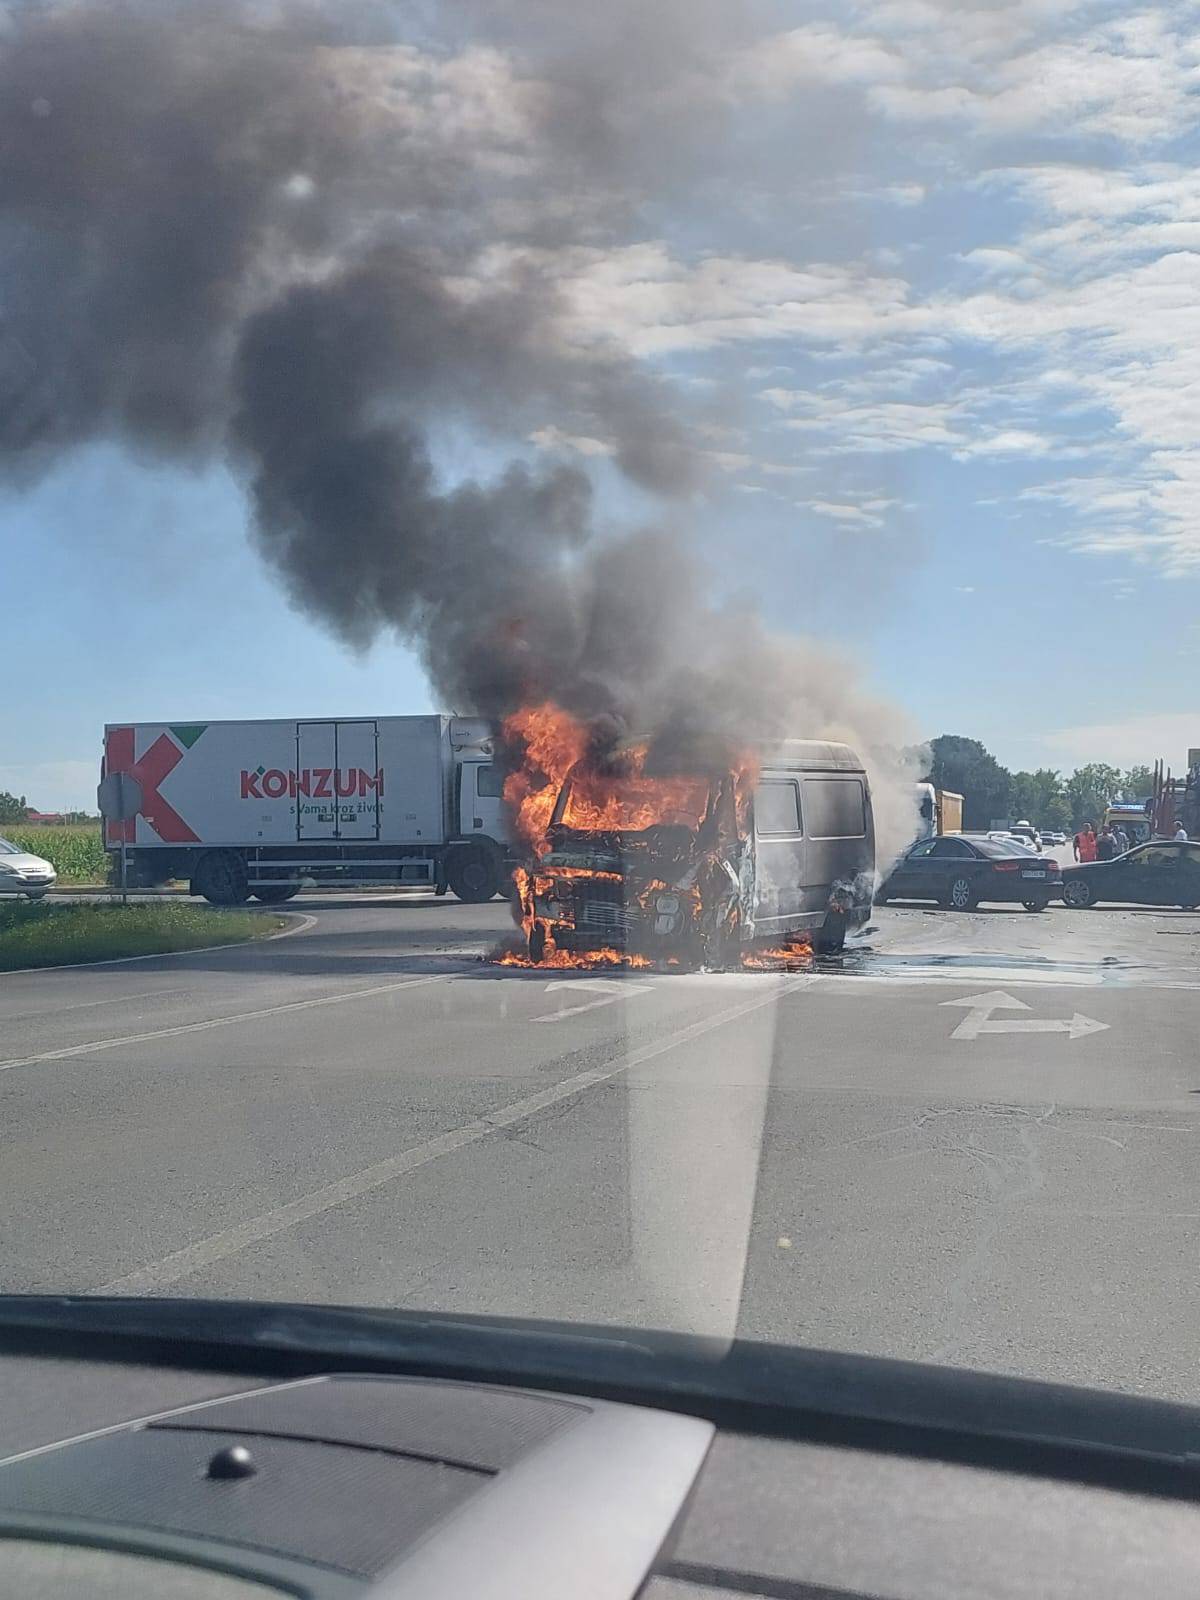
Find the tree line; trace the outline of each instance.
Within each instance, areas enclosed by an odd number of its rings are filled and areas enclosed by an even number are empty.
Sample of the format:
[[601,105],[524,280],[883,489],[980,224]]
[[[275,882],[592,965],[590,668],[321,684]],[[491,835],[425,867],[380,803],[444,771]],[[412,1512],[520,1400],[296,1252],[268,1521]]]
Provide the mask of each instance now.
[[985,831],[995,819],[1027,820],[1040,830],[1074,831],[1090,820],[1099,824],[1107,805],[1115,801],[1142,801],[1151,794],[1152,770],[1143,764],[1123,771],[1104,763],[1089,763],[1066,776],[1054,769],[1011,772],[1000,764],[979,740],[955,735],[941,735],[931,741],[932,758],[929,779],[935,786],[963,794],[963,828]]
[[[16,796],[4,791],[0,791],[0,824],[17,824],[24,823],[33,808],[29,807],[25,796]],[[71,823],[99,821],[97,815],[83,811],[61,813],[63,822]]]

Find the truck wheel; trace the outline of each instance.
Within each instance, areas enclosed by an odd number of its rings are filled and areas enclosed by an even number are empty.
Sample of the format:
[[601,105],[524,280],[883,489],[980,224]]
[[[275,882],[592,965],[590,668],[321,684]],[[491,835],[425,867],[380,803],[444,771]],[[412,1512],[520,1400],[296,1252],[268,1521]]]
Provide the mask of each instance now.
[[263,904],[276,904],[292,899],[299,891],[301,886],[299,882],[287,882],[271,885],[260,885],[253,890],[253,898]]
[[479,848],[465,848],[452,853],[447,864],[447,880],[450,888],[459,900],[468,903],[483,903],[491,900],[501,886],[500,875],[495,857],[491,853]]
[[200,895],[212,904],[225,906],[245,903],[249,896],[246,862],[234,851],[223,850],[205,853],[196,864],[191,881],[191,893]]
[[546,947],[547,938],[545,926],[539,922],[535,922],[529,931],[528,940],[528,953],[530,961],[535,964],[540,964],[544,958]]

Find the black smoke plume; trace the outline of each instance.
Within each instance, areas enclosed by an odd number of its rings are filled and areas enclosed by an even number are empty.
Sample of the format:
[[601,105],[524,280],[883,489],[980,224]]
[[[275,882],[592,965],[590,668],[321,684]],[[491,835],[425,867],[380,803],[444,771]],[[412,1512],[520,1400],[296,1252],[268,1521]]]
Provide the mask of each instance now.
[[[598,466],[657,498],[667,524],[684,520],[703,456],[678,393],[631,357],[573,334],[555,266],[565,252],[634,239],[645,184],[678,182],[698,123],[711,127],[718,109],[695,88],[727,39],[729,7],[621,0],[608,8],[525,0],[440,6],[441,44],[430,43],[425,8],[340,0],[33,0],[0,10],[0,469],[17,482],[49,469],[74,447],[103,438],[178,464],[226,459],[246,485],[255,542],[294,602],[356,648],[389,630],[415,647],[444,705],[496,715],[546,697],[615,728],[664,726],[705,739],[853,730],[843,683],[822,706],[821,661],[772,642],[751,616],[717,607],[688,539],[662,528],[617,532],[596,525],[592,471]],[[475,478],[455,470],[463,456],[490,464]]]

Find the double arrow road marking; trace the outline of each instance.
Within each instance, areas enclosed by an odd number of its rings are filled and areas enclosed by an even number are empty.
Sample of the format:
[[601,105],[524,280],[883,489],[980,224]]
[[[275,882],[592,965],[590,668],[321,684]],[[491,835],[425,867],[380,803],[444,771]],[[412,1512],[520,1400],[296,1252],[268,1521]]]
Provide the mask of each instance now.
[[1026,1011],[1031,1009],[1026,1003],[999,990],[984,994],[941,1002],[942,1005],[968,1008],[968,1013],[950,1035],[955,1039],[974,1040],[982,1035],[1005,1034],[1060,1033],[1072,1040],[1106,1030],[1109,1025],[1076,1012],[1068,1021],[1033,1018],[1004,1018],[996,1021],[990,1020],[993,1012],[1002,1009]]

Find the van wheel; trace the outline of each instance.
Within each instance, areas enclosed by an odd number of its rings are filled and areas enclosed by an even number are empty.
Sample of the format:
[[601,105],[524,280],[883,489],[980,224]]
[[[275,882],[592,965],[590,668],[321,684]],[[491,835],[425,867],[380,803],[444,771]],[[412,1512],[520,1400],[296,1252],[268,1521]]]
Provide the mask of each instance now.
[[971,880],[965,877],[958,877],[951,882],[943,903],[946,909],[962,912],[968,912],[974,910],[978,903],[977,891]]
[[724,971],[738,968],[740,951],[740,921],[736,920],[732,925],[723,923],[720,927],[709,933],[701,942],[701,964],[710,971]]
[[469,847],[452,852],[447,865],[447,880],[450,888],[460,901],[475,904],[490,901],[501,887],[500,875],[495,857],[491,853],[476,847]]
[[248,876],[245,862],[236,852],[226,850],[209,852],[201,856],[195,867],[191,882],[191,893],[200,895],[212,904],[226,906],[244,903],[249,898]]
[[841,954],[844,949],[847,931],[846,919],[842,913],[835,912],[828,915],[823,926],[816,935],[814,945],[816,953],[823,956]]

